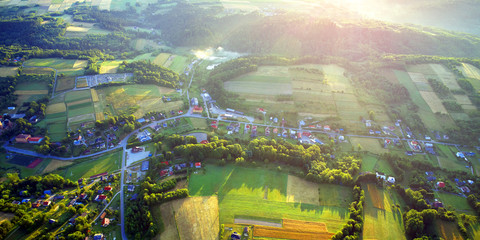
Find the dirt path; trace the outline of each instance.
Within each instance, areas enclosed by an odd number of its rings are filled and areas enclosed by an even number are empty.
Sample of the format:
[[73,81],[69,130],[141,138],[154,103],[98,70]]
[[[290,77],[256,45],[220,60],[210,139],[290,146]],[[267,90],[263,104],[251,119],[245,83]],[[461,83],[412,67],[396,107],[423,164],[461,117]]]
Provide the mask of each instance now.
[[235,224],[239,224],[254,225],[266,226],[282,228],[282,224],[280,223],[275,223],[263,221],[254,220],[242,219],[237,219],[237,217],[234,221]]

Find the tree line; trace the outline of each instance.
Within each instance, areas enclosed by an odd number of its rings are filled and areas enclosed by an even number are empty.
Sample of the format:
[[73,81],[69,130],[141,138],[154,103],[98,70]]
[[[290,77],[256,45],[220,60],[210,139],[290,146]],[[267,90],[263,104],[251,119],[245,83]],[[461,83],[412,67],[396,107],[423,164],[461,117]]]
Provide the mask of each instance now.
[[166,87],[175,88],[179,86],[179,82],[184,79],[180,77],[177,73],[167,68],[145,61],[140,61],[128,63],[125,61],[119,66],[118,71],[120,74],[125,72],[134,74],[134,82],[142,84],[153,84]]

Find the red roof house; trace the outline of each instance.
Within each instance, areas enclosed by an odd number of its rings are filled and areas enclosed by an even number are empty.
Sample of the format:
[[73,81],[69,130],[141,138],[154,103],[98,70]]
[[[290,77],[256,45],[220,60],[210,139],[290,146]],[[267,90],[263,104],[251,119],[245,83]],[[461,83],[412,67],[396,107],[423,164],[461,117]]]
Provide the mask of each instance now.
[[445,186],[445,183],[443,182],[437,182],[437,187],[442,188],[446,187]]
[[106,199],[108,197],[105,195],[97,195],[95,199],[95,201],[102,201]]
[[168,170],[164,170],[160,171],[160,176],[162,177],[168,174]]
[[51,201],[44,201],[42,205],[45,206],[49,206],[51,203]]
[[201,168],[201,162],[196,162],[195,164],[195,168]]
[[40,144],[41,142],[44,138],[45,137],[30,137],[29,139],[28,137],[28,142],[32,144]]
[[112,187],[111,186],[108,186],[104,187],[104,190],[107,191],[111,191],[112,189]]
[[199,143],[204,144],[208,144],[209,143],[208,140],[203,140]]
[[211,125],[212,128],[216,129],[219,128],[215,125]]
[[195,113],[200,113],[200,115],[203,111],[203,108],[200,106],[194,106],[192,112]]
[[103,227],[107,227],[110,223],[110,219],[108,218],[104,218],[102,221],[102,225]]
[[105,212],[104,211],[100,217],[102,219],[104,219],[105,218],[107,213]]

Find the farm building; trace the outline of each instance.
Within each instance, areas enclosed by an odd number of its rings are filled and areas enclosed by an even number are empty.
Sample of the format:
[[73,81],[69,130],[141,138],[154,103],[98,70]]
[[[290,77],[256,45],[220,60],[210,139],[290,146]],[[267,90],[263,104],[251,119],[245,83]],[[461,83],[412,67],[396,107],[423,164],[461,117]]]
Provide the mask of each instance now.
[[18,143],[28,143],[28,139],[32,136],[28,134],[20,134],[15,137],[15,141]]
[[396,183],[395,182],[395,178],[393,177],[388,177],[387,182],[391,183],[392,184]]
[[30,137],[29,139],[28,137],[28,142],[32,144],[39,144],[43,141],[44,137]]
[[197,113],[201,114],[203,112],[203,108],[200,106],[194,106],[192,111],[193,113]]
[[148,171],[149,167],[149,161],[143,161],[141,167],[141,171]]

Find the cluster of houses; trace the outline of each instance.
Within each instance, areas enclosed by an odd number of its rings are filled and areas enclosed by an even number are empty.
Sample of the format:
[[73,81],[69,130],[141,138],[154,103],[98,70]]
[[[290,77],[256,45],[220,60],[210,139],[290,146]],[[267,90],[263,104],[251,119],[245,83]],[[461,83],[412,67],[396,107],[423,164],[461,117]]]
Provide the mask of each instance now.
[[[471,190],[470,189],[467,185],[471,185],[475,183],[474,182],[473,180],[461,180],[457,178],[454,179],[454,180],[457,187],[462,193],[467,194],[465,193],[470,193]],[[434,173],[430,171],[429,172],[425,172],[427,180],[430,182],[436,181],[437,179],[434,175]],[[435,185],[437,189],[445,188],[446,186],[445,182],[441,181],[437,181]]]
[[143,130],[145,131],[142,131],[137,134],[137,138],[140,142],[144,142],[148,141],[152,139],[151,137],[151,133],[147,130]]
[[43,141],[44,137],[40,136],[36,137],[33,137],[29,134],[20,134],[15,137],[15,142],[20,143],[38,144],[39,144]]
[[161,170],[160,171],[159,173],[160,177],[164,177],[171,176],[175,174],[175,171],[180,171],[187,168],[193,168],[198,169],[202,167],[202,163],[200,162],[194,162],[177,164],[173,166],[167,166],[170,164],[167,162],[161,162],[164,163],[167,167]]
[[393,184],[395,183],[396,179],[392,176],[387,176],[385,173],[381,172],[376,172],[376,175],[377,179],[380,179],[388,183]]

